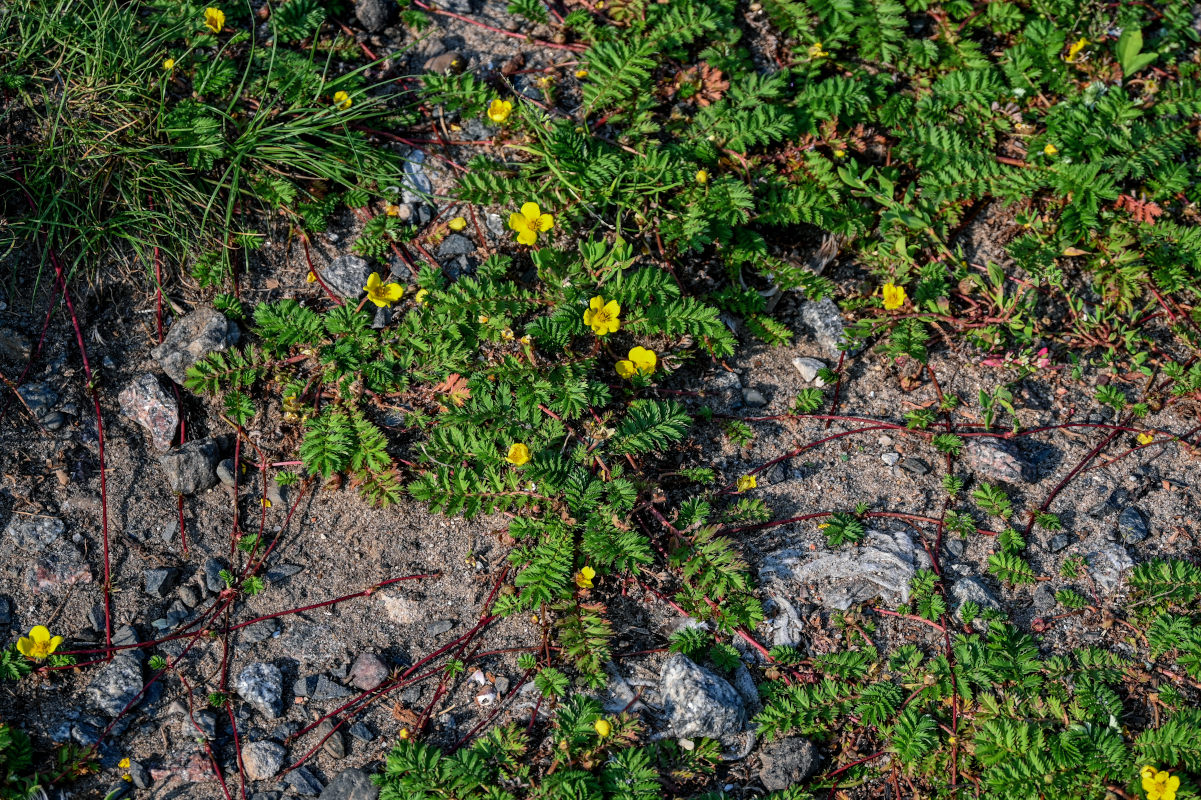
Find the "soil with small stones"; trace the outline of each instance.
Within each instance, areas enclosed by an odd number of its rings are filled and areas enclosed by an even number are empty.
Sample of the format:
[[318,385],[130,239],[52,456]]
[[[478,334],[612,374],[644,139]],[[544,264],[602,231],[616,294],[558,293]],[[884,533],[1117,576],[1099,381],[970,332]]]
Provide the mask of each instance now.
[[[182,515],[146,433],[121,413],[116,396],[145,372],[173,389],[149,351],[158,343],[155,296],[135,274],[129,279],[76,280],[70,287],[103,418],[111,630],[133,625],[139,642],[186,634],[144,650],[172,660],[172,666],[109,731],[90,688],[109,667],[83,666],[0,686],[0,717],[28,730],[39,749],[70,741],[90,746],[101,734],[99,772],[68,788],[68,797],[99,797],[116,785],[153,799],[222,797],[195,725],[217,724],[208,748],[234,793],[240,771],[234,741],[284,743],[284,767],[300,761],[320,786],[349,768],[378,769],[397,735],[429,711],[426,739],[451,747],[486,721],[527,723],[548,711],[521,682],[514,651],[478,656],[433,707],[438,677],[383,693],[359,713],[335,715],[344,747],[320,746],[317,732],[297,733],[359,694],[348,671],[362,653],[379,655],[395,675],[476,627],[506,564],[505,516],[448,520],[407,501],[386,510],[370,509],[348,485],[266,487],[249,460],[235,491],[223,484],[183,500]],[[683,369],[661,386],[694,413],[707,406],[717,414],[696,426],[690,447],[668,458],[662,468],[714,466],[725,484],[751,472],[775,520],[856,507],[936,519],[943,513],[947,461],[920,435],[872,426],[939,400],[931,378],[870,352],[848,357],[833,413],[868,418],[865,422],[783,418],[805,381],[791,361],[810,356],[837,367],[838,355],[805,324],[804,299],[788,295],[775,311],[797,336],[791,345],[773,348],[744,339],[735,359]],[[0,314],[0,357],[6,382],[21,384],[24,400],[7,390],[0,436],[0,609],[5,644],[39,623],[68,639],[62,649],[90,662],[104,644],[105,551],[98,426],[74,329],[44,276],[11,284]],[[1133,451],[1133,433],[1122,433],[1049,504],[1064,524],[1062,535],[1035,529],[1024,553],[1042,580],[1030,588],[1006,588],[986,572],[996,542],[985,534],[939,541],[936,525],[894,517],[870,518],[872,529],[911,536],[914,565],[934,564],[948,583],[975,576],[1023,629],[1057,613],[1053,593],[1069,586],[1086,595],[1098,610],[1053,621],[1039,639],[1046,652],[1087,644],[1128,652],[1124,630],[1107,622],[1106,613],[1123,616],[1124,565],[1158,557],[1198,557],[1196,493],[1201,467],[1185,446],[1169,442]],[[1014,403],[1022,430],[1085,423],[1009,439],[1026,475],[1004,486],[1023,521],[1107,435],[1112,419],[1092,400],[1099,382],[1115,383],[1137,398],[1146,378],[1087,369],[1079,379],[1056,363],[1015,384]],[[657,681],[665,647],[669,634],[688,622],[641,586],[608,580],[595,589],[615,621],[614,669],[624,680],[604,699],[643,715],[653,736],[665,732]],[[392,71],[420,73],[432,59],[457,52],[467,69],[499,83],[501,66],[536,71],[574,57],[441,15],[420,38],[394,26],[359,38],[376,55],[398,54]],[[323,306],[321,289],[305,281],[310,257],[318,269],[348,251],[360,221],[348,212],[305,252],[282,235],[268,243],[239,285],[247,306],[289,296]],[[846,630],[832,625],[828,583],[764,585],[769,617],[755,634],[763,642],[792,640],[809,654],[847,647]],[[1011,370],[981,365],[978,353],[952,338],[935,343],[931,365],[942,393],[965,401],[953,414],[957,425],[981,424],[976,397],[1013,379]],[[226,598],[205,570],[213,558],[236,574],[246,561],[230,549],[236,535],[261,531],[277,542],[262,572],[266,591],[240,600],[195,637],[190,622]],[[509,248],[501,208],[475,209],[411,198],[406,213],[422,223],[464,214],[472,252],[438,258],[451,276],[469,272],[489,251]],[[816,520],[742,530],[731,534],[753,572],[786,549],[819,558],[829,550]],[[542,646],[545,621],[517,617],[491,623],[463,655]],[[233,457],[233,437],[219,409],[179,388],[183,438],[217,437],[221,458]],[[281,420],[279,398],[267,397],[247,429],[253,443],[278,461],[291,459],[298,430]],[[282,712],[274,719],[238,697],[233,687],[246,667],[271,664],[282,673]],[[1012,226],[1006,214],[990,208],[961,234],[973,260],[1001,259]],[[851,620],[876,622],[875,643],[885,648],[912,641],[929,650],[943,646],[940,632],[908,621],[855,611]],[[747,756],[721,764],[713,783],[735,798],[761,795],[759,744]],[[479,147],[432,148],[421,165],[438,195],[448,192],[456,168]],[[1181,435],[1194,430],[1197,409],[1181,402],[1144,420],[1148,428]],[[513,24],[503,4],[457,0],[446,8],[504,30]],[[1115,580],[1060,577],[1066,558],[1116,559]],[[418,138],[486,139],[491,133],[477,122],[439,119]],[[165,325],[206,301],[177,283],[165,305]],[[1122,541],[1117,519],[1136,507],[1150,532],[1142,541]],[[754,440],[740,447],[725,433],[728,418],[781,417],[753,422]],[[853,264],[833,262],[826,272],[842,285],[856,286],[867,276]],[[971,489],[994,478],[958,458],[953,469]],[[219,635],[225,627],[359,593],[343,602],[285,614]],[[128,756],[150,779],[123,785],[119,763]],[[228,710],[206,717],[208,695],[227,686]],[[863,432],[833,439],[761,470],[763,466],[818,440],[857,428]],[[704,288],[703,269],[677,265],[693,292]],[[295,785],[267,779],[248,788],[296,795]],[[174,569],[152,595],[145,590],[148,570]],[[393,258],[376,266],[407,280],[408,266]],[[689,496],[667,478],[668,510]],[[646,582],[670,592],[672,578],[666,572],[647,575]],[[504,703],[499,714],[476,698],[492,689]],[[753,650],[742,647],[757,681],[764,665]],[[857,755],[823,752],[817,769]],[[808,262],[816,249],[798,245],[789,255]],[[519,91],[531,91],[528,72],[512,76]],[[976,516],[981,528],[1001,529],[1003,521]],[[700,792],[700,784],[674,787],[682,796]],[[155,673],[133,658],[144,682]],[[519,29],[546,40],[551,30]],[[443,242],[424,241],[435,256]],[[375,588],[405,576],[426,576]]]

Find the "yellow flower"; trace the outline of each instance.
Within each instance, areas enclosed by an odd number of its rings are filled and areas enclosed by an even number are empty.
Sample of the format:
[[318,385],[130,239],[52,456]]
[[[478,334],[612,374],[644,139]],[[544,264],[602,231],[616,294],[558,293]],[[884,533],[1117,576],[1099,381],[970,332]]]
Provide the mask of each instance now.
[[846,155],[846,151],[842,148],[833,150],[833,155],[837,158],[844,158]]
[[583,313],[583,322],[590,327],[597,336],[603,336],[617,331],[620,326],[619,316],[621,309],[619,304],[612,300],[606,302],[603,297],[597,295],[590,300],[589,309]]
[[486,315],[479,315],[477,318],[478,323],[482,325],[489,323],[490,317]]
[[1145,433],[1141,433],[1136,437],[1139,444],[1144,446],[1150,444],[1155,440],[1152,434],[1144,432]]
[[125,757],[118,763],[118,767],[122,769],[129,769],[131,765],[131,761],[129,757]]
[[408,728],[401,728],[398,734],[398,738],[405,740],[410,739],[410,732]]
[[582,589],[588,589],[593,587],[593,580],[596,574],[595,570],[589,566],[584,566],[575,574],[574,579],[577,586]]
[[385,213],[387,216],[398,217],[400,214],[400,206],[390,202],[385,202]]
[[502,100],[498,98],[492,101],[487,110],[487,116],[494,124],[502,124],[507,120],[511,113],[513,106],[512,101]]
[[168,57],[162,63],[162,68],[167,71],[172,70],[175,66],[175,59]]
[[894,310],[900,308],[906,302],[907,296],[904,288],[895,285],[891,283],[886,283],[883,287],[883,301],[885,310]]
[[333,96],[334,105],[341,110],[345,110],[352,106],[352,100],[349,94],[344,91],[338,91]]
[[306,281],[308,283],[312,283],[317,281],[317,274],[311,270],[307,272]]
[[1048,143],[1043,149],[1044,154],[1048,156],[1054,156],[1059,152],[1055,145]]
[[429,294],[429,290],[425,289],[421,289],[417,291],[414,299],[416,304],[420,306],[424,306],[428,305],[427,298]]
[[657,364],[657,357],[654,351],[641,347],[635,347],[628,352],[628,360],[621,360],[616,363],[616,370],[619,376],[627,379],[637,375],[649,375],[653,373]]
[[517,239],[520,244],[531,245],[536,243],[538,233],[547,231],[553,227],[554,219],[551,214],[542,213],[538,204],[534,202],[527,202],[522,205],[519,213],[511,213],[509,223],[509,227],[518,233]]
[[757,487],[757,480],[755,476],[747,474],[740,477],[736,484],[737,492],[744,492]]
[[702,169],[695,172],[695,180],[697,184],[703,185],[707,184],[709,179],[709,175],[707,171]]
[[607,737],[611,734],[612,728],[611,724],[607,721],[603,719],[597,719],[594,725],[594,727],[599,737],[603,739]]
[[510,447],[505,459],[508,462],[516,466],[521,466],[530,461],[530,452],[527,446],[522,443],[513,443]]
[[1089,43],[1086,38],[1080,38],[1070,46],[1065,61],[1069,63],[1074,63],[1080,53]]
[[467,224],[465,219],[460,216],[449,220],[448,225],[449,228],[454,231],[460,231],[464,230]]
[[582,79],[586,78],[589,73],[587,69],[581,69],[576,70],[574,74],[577,79]]
[[53,653],[64,640],[62,636],[51,636],[47,628],[39,625],[31,629],[28,637],[20,637],[16,646],[20,653],[28,658],[38,661],[44,660]]
[[808,47],[808,54],[811,59],[816,59],[829,56],[828,52],[824,50],[821,42],[817,42]]
[[1140,771],[1142,787],[1147,796],[1147,800],[1175,800],[1176,792],[1181,784],[1179,777],[1173,776],[1167,771],[1160,771],[1148,765]]
[[379,307],[387,307],[400,300],[405,290],[399,283],[390,283],[384,284],[377,274],[373,272],[368,279],[365,289],[369,300]]
[[209,7],[204,11],[204,25],[213,33],[220,33],[225,24],[225,16],[223,12],[217,8]]
[[501,336],[503,340],[507,341],[511,341],[515,339],[515,335],[510,327],[507,326],[501,329]]
[[520,338],[519,341],[521,344],[528,347],[532,344],[532,337],[527,334]]

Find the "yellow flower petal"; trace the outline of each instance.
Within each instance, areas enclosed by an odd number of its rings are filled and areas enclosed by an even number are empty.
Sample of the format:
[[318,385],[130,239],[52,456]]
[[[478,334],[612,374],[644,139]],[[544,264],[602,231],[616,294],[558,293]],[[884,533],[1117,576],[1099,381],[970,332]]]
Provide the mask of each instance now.
[[597,719],[594,725],[594,727],[599,737],[603,739],[607,737],[611,734],[612,728],[611,724],[607,721],[603,719]]
[[628,354],[628,358],[633,364],[639,374],[648,375],[654,372],[657,364],[657,356],[654,351],[639,346],[631,349]]
[[593,579],[596,574],[595,570],[588,566],[584,566],[574,575],[574,580],[578,587],[582,589],[593,588]]
[[543,213],[537,219],[537,228],[541,233],[551,229],[554,224],[554,219],[552,215]]
[[462,217],[456,217],[448,221],[448,227],[454,231],[461,231],[465,229],[467,224],[466,220]]
[[420,289],[416,294],[414,300],[417,305],[424,306],[428,304],[427,298],[430,292],[426,289]]
[[1043,149],[1044,154],[1048,156],[1054,156],[1059,152],[1055,145],[1048,143]]
[[702,169],[696,172],[694,177],[696,184],[704,185],[708,183],[709,178],[709,174],[706,170]]
[[637,369],[631,360],[620,360],[615,364],[615,369],[617,373],[621,378],[626,379],[632,378],[637,373]]
[[882,291],[883,295],[883,302],[885,310],[894,310],[900,308],[906,302],[907,296],[904,288],[895,285],[891,283],[886,283],[883,287]]
[[204,25],[213,33],[219,33],[223,30],[225,22],[225,14],[220,10],[209,6],[204,13]]
[[173,69],[175,65],[175,60],[172,58],[166,58],[162,63],[162,69],[169,71]]
[[492,123],[500,124],[505,122],[511,113],[512,107],[512,102],[497,98],[492,101],[487,110],[487,116]]
[[541,214],[540,208],[538,204],[534,202],[526,202],[520,207],[520,212],[525,218],[529,227],[534,227],[537,223]]
[[1154,439],[1153,435],[1149,433],[1141,433],[1137,435],[1137,440],[1140,445],[1148,445],[1152,443]]
[[347,109],[353,104],[350,95],[344,91],[338,91],[333,96],[334,105],[339,109],[343,110]]
[[740,477],[736,484],[737,492],[743,492],[757,487],[757,480],[755,476],[747,474]]
[[517,237],[518,242],[525,245],[534,245],[537,240],[537,234],[532,230],[527,230],[520,232]]
[[530,452],[527,446],[522,443],[515,443],[510,446],[508,453],[505,458],[506,461],[516,466],[521,466],[529,462],[530,458]]

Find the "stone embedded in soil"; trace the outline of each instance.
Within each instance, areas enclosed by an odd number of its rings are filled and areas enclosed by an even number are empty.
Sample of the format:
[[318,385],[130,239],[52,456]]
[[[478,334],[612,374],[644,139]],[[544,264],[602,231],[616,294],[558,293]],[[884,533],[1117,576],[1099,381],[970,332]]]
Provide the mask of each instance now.
[[395,19],[397,6],[394,0],[356,0],[354,6],[355,15],[359,22],[365,30],[371,33],[379,33]]
[[944,539],[944,546],[947,551],[953,558],[958,559],[962,558],[966,548],[965,542],[961,538],[952,537]]
[[201,594],[197,589],[191,585],[184,585],[179,590],[179,598],[183,604],[190,608],[194,608],[202,602]]
[[448,632],[454,628],[455,624],[455,620],[449,619],[439,619],[426,624],[426,632],[435,636]]
[[825,363],[817,359],[806,357],[797,357],[792,359],[792,364],[799,373],[804,381],[809,382],[814,382],[818,375],[818,372],[826,366]]
[[152,783],[150,775],[146,768],[140,762],[131,760],[128,770],[131,780],[134,786],[140,789],[146,789],[150,787]]
[[16,515],[9,523],[4,533],[13,540],[17,547],[39,552],[55,542],[61,536],[65,529],[65,525],[60,519],[49,517],[29,517]]
[[1146,539],[1150,532],[1146,521],[1142,513],[1137,507],[1128,506],[1121,511],[1118,517],[1117,526],[1120,541],[1126,544],[1136,544]]
[[331,680],[324,675],[312,675],[298,679],[293,686],[293,694],[298,697],[306,697],[316,701],[335,699],[347,697],[353,694],[351,691]]
[[144,573],[144,588],[146,593],[156,597],[165,597],[174,586],[179,574],[177,569],[168,567],[148,569]]
[[62,412],[58,411],[52,411],[47,414],[43,415],[39,420],[42,426],[48,431],[52,432],[60,430],[68,421],[68,416]]
[[186,713],[179,725],[179,730],[184,737],[191,740],[201,737],[207,740],[212,740],[216,738],[218,720],[215,711],[204,709],[196,711],[189,717]]
[[365,724],[360,721],[356,721],[347,728],[349,735],[363,742],[370,742],[374,740],[375,734]]
[[149,434],[153,446],[160,451],[165,451],[170,449],[179,420],[178,409],[173,398],[164,391],[159,381],[153,374],[145,373],[136,378],[119,394],[118,399],[123,414],[139,425]]
[[[759,573],[761,583],[775,583],[777,595],[790,584],[822,583],[821,594],[824,605],[837,610],[846,610],[852,606],[880,596],[888,606],[908,601],[910,581],[918,568],[929,568],[928,558],[914,544],[909,534],[903,531],[889,532],[869,530],[859,547],[815,555],[806,549],[784,548],[764,557]],[[789,644],[778,640],[775,644]]]
[[128,652],[119,652],[110,662],[100,667],[88,687],[87,693],[90,706],[110,717],[116,717],[137,697],[142,689],[142,662],[140,657]]
[[388,665],[378,656],[373,653],[364,652],[358,655],[350,669],[349,677],[352,685],[358,689],[366,691],[375,689],[387,679],[390,672]]
[[366,284],[372,272],[367,260],[355,255],[344,255],[335,259],[325,267],[319,269],[321,279],[332,292],[344,298],[356,298],[363,294]]
[[191,441],[161,456],[159,462],[171,491],[178,494],[193,495],[210,488],[216,483],[215,469],[218,458],[218,444],[212,437]]
[[239,641],[243,644],[255,644],[270,638],[274,636],[279,630],[279,625],[275,619],[268,619],[248,626],[242,629]]
[[12,616],[12,605],[10,600],[6,597],[0,597],[0,626],[7,626],[11,624]]
[[475,252],[476,246],[471,240],[462,234],[452,233],[445,238],[439,248],[437,255],[440,258],[462,255],[469,255]]
[[423,66],[424,72],[440,75],[457,75],[462,73],[467,65],[467,60],[459,53],[455,51],[448,51],[426,61]]
[[978,606],[980,611],[990,608],[1000,610],[1002,606],[985,584],[975,577],[965,577],[954,582],[950,588],[950,594],[956,605],[954,615],[956,620],[963,622],[962,611],[963,604],[969,601],[973,602]]
[[812,330],[815,339],[827,357],[835,359],[840,357],[839,345],[847,340],[843,320],[837,305],[829,297],[819,301],[807,301],[800,304],[799,311],[802,322]]
[[1058,552],[1066,548],[1071,543],[1067,534],[1057,534],[1051,538],[1048,544],[1048,550],[1053,553]]
[[761,408],[767,405],[767,401],[762,393],[755,389],[743,389],[743,401],[746,406],[752,408]]
[[888,452],[881,454],[881,461],[888,466],[894,466],[900,461],[900,454],[895,452]]
[[235,689],[240,696],[263,715],[273,719],[277,718],[283,713],[283,680],[281,670],[272,664],[257,662],[248,665],[238,676],[235,682]]
[[909,457],[900,463],[900,468],[908,473],[919,476],[927,474],[931,471],[930,465],[922,459],[913,457]]
[[190,753],[177,753],[172,760],[161,768],[151,770],[151,776],[155,782],[170,779],[177,779],[181,784],[215,781],[217,777],[212,768],[212,764],[206,754],[202,751],[194,751]]
[[24,403],[35,418],[40,418],[49,413],[58,400],[58,396],[48,383],[27,383],[18,387],[17,391]]
[[249,780],[266,780],[274,777],[282,766],[286,753],[285,747],[275,742],[267,741],[247,743],[242,748],[241,754],[244,768]]
[[269,568],[266,573],[267,579],[274,583],[282,581],[302,571],[303,567],[293,564],[281,564]]
[[329,720],[325,720],[313,731],[318,741],[328,736],[322,746],[323,752],[335,759],[343,759],[346,755],[346,744],[340,729],[335,731],[333,723]]
[[1101,487],[1101,493],[1105,494],[1105,498],[1088,509],[1087,513],[1094,518],[1103,518],[1119,511],[1127,505],[1130,499],[1130,494],[1125,488],[1119,487],[1111,491],[1106,487]]
[[993,437],[970,437],[965,445],[964,452],[967,466],[982,478],[1012,484],[1032,481],[1034,477],[1033,466],[1023,458],[1013,445],[1001,439]]
[[42,558],[34,562],[26,571],[26,587],[35,594],[46,592],[55,594],[65,587],[92,582],[93,577],[90,565],[68,544],[48,553]]
[[1088,554],[1086,558],[1090,573],[1099,590],[1107,595],[1117,589],[1120,584],[1122,574],[1126,571],[1133,568],[1134,563],[1122,545],[1112,545]]
[[0,328],[0,360],[12,363],[20,363],[28,361],[31,351],[30,341],[20,333],[9,328]]
[[218,593],[225,589],[225,583],[221,576],[221,572],[226,569],[225,565],[218,559],[211,557],[205,561],[204,568],[204,581],[208,589],[212,593]]
[[235,479],[234,462],[232,458],[227,458],[222,460],[217,464],[216,473],[219,481],[224,485],[231,488],[235,486]]
[[701,736],[719,738],[740,732],[746,727],[747,715],[741,696],[729,682],[712,672],[699,666],[682,654],[676,654],[663,665],[660,676],[659,689],[670,735],[683,738]]
[[320,796],[320,800],[377,800],[380,790],[372,781],[368,774],[356,768],[350,768],[337,775],[325,788]]
[[317,796],[322,792],[323,786],[311,772],[303,766],[284,774],[283,783],[289,787],[297,794],[303,796]]
[[[423,151],[414,149],[403,162],[402,199],[407,203],[420,202],[432,195],[433,188],[432,183],[423,165],[426,161],[426,155]],[[445,54],[449,57],[457,54]],[[463,61],[460,55],[458,60]]]
[[781,791],[800,784],[814,773],[820,756],[818,751],[808,739],[797,736],[774,740],[764,745],[759,754],[761,765],[759,776],[760,781],[768,791]]
[[181,385],[185,383],[187,369],[212,353],[224,351],[238,342],[239,334],[238,327],[216,310],[208,307],[201,307],[175,322],[170,328],[163,342],[150,352],[170,379]]

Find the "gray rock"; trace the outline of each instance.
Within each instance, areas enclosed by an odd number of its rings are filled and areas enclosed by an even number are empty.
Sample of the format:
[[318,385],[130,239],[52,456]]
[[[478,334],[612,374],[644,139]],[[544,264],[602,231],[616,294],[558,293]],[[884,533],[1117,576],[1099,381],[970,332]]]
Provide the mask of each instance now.
[[196,740],[200,739],[211,740],[215,739],[217,735],[217,715],[213,710],[203,709],[194,712],[190,718],[185,714],[179,725],[180,733],[189,740]]
[[1032,605],[1036,613],[1043,615],[1047,614],[1054,610],[1057,604],[1054,592],[1047,583],[1040,583],[1034,590],[1032,594]]
[[123,414],[143,428],[149,435],[153,446],[160,451],[165,451],[170,449],[179,420],[178,408],[173,398],[164,391],[159,381],[153,374],[145,373],[136,378],[119,394],[118,399]]
[[781,791],[802,783],[815,772],[819,755],[818,751],[809,740],[798,736],[776,739],[764,745],[760,752],[761,767],[759,774],[760,781],[768,791]]
[[179,590],[179,598],[183,604],[190,608],[194,608],[200,604],[202,600],[201,593],[194,587],[190,585],[184,585]]
[[461,255],[469,255],[475,252],[476,246],[470,239],[463,235],[458,233],[452,233],[445,238],[440,246],[437,254],[439,258]]
[[840,355],[839,345],[847,341],[844,325],[839,309],[832,299],[826,298],[819,301],[805,301],[800,306],[799,311],[802,322],[812,330],[816,341],[827,357],[837,359]]
[[108,663],[99,668],[88,687],[87,694],[90,706],[110,717],[116,717],[132,703],[142,690],[142,663],[140,655],[136,656],[127,652],[120,652]]
[[[112,640],[114,645],[121,647],[131,647],[139,642],[136,629],[130,625],[122,625],[113,630]],[[130,649],[125,652],[141,661],[143,652],[139,649]],[[98,606],[101,610],[100,626],[99,630],[103,631],[103,606]]]
[[286,579],[302,571],[303,567],[293,564],[282,564],[271,567],[267,570],[266,575],[267,579],[273,583],[277,583]]
[[388,678],[390,670],[387,664],[379,656],[365,651],[357,656],[350,669],[349,677],[352,685],[360,690],[367,691],[375,689]]
[[1149,529],[1146,521],[1142,513],[1136,506],[1126,506],[1119,515],[1117,525],[1120,541],[1126,544],[1136,544],[1146,539],[1149,534]]
[[6,535],[12,539],[17,547],[36,552],[40,552],[59,539],[65,529],[65,525],[60,519],[49,517],[28,517],[19,515],[13,517],[5,531]]
[[31,346],[29,340],[21,334],[9,328],[0,328],[0,359],[12,363],[19,363],[28,361],[31,353]]
[[24,403],[35,418],[40,418],[50,412],[58,400],[58,396],[48,383],[27,383],[18,387],[17,391]]
[[360,721],[356,721],[347,728],[347,732],[354,738],[364,742],[370,742],[374,740],[375,734],[365,724]]
[[178,494],[192,495],[211,488],[216,482],[215,468],[218,460],[218,445],[212,437],[189,442],[161,456],[159,462],[170,489]]
[[394,21],[397,9],[396,4],[390,0],[356,0],[354,7],[356,17],[364,29],[371,33],[378,33]]
[[232,458],[227,458],[222,460],[217,464],[216,471],[217,477],[222,484],[228,487],[233,488],[236,482],[235,477],[235,466]]
[[505,232],[504,220],[499,214],[487,213],[485,217],[485,225],[489,233],[498,238],[504,236]]
[[1053,553],[1059,552],[1066,548],[1071,543],[1067,534],[1057,534],[1051,538],[1048,544],[1048,550]]
[[746,406],[753,408],[760,408],[767,405],[767,401],[761,392],[755,389],[743,389],[743,401]]
[[1088,554],[1086,558],[1090,573],[1099,590],[1107,595],[1117,589],[1120,584],[1122,574],[1126,571],[1133,568],[1134,563],[1122,545],[1113,545]]
[[304,767],[300,767],[285,774],[282,780],[284,784],[291,788],[297,794],[303,796],[317,796],[322,792],[323,786],[312,773]]
[[908,473],[919,476],[928,474],[931,470],[930,465],[925,461],[919,458],[909,457],[900,463],[900,468]]
[[826,366],[823,362],[817,359],[806,357],[795,357],[791,362],[800,374],[803,380],[807,382],[813,382],[818,377],[818,372]]
[[319,268],[320,276],[322,280],[332,292],[344,298],[357,298],[363,294],[367,283],[372,271],[367,261],[357,255],[344,255],[335,259],[323,268]]
[[241,753],[243,763],[247,776],[251,780],[266,780],[274,777],[282,766],[286,753],[285,747],[275,742],[269,741],[259,741],[243,745]]
[[966,547],[964,540],[957,537],[944,538],[944,547],[953,558],[960,559],[963,557]]
[[881,455],[881,459],[884,464],[888,466],[894,466],[900,461],[900,454],[895,452],[887,452],[882,454]]
[[[763,560],[759,573],[761,584],[775,583],[780,590],[771,594],[795,594],[799,588],[796,584],[820,583],[823,605],[838,610],[846,610],[855,604],[881,597],[887,606],[907,602],[909,597],[909,584],[917,568],[929,568],[929,560],[905,531],[889,532],[869,530],[860,546],[815,554],[806,549],[786,548],[770,554]],[[773,644],[795,644],[795,641],[773,641]]]
[[52,411],[40,417],[40,424],[48,431],[52,432],[60,430],[68,422],[69,417],[61,411]]
[[326,700],[347,697],[354,693],[323,675],[311,675],[298,679],[293,686],[293,694],[298,697],[307,697],[313,700]]
[[954,582],[950,588],[950,594],[955,603],[954,618],[960,622],[964,622],[961,612],[962,605],[969,601],[974,602],[982,610],[991,608],[999,610],[1001,605],[989,589],[979,579],[972,577],[964,577]]
[[255,644],[270,638],[274,636],[279,630],[278,622],[274,619],[264,620],[241,629],[240,636],[240,643],[245,644]]
[[1128,505],[1130,498],[1129,492],[1125,488],[1119,487],[1110,492],[1107,487],[1101,487],[1101,493],[1106,494],[1106,498],[1088,509],[1087,513],[1094,518],[1103,518],[1121,510]]
[[665,663],[661,671],[659,689],[670,735],[683,738],[701,736],[717,738],[741,732],[746,726],[747,717],[742,698],[730,683],[716,674],[697,665],[682,654],[676,654]]
[[184,385],[187,369],[211,353],[224,351],[236,344],[239,338],[238,327],[214,309],[201,307],[174,323],[170,328],[162,344],[153,349],[151,353],[167,375],[178,384]]
[[148,771],[140,762],[131,760],[129,768],[129,775],[134,786],[140,789],[148,789],[152,784],[151,776]]
[[1024,459],[1012,444],[1002,439],[991,437],[968,437],[963,451],[967,466],[981,477],[991,480],[1012,484],[1032,481],[1035,477],[1032,465]]
[[178,577],[178,570],[174,568],[160,567],[144,571],[144,588],[146,593],[155,597],[165,597],[172,589]]
[[256,662],[248,665],[238,676],[235,682],[235,690],[244,700],[265,716],[274,719],[283,713],[283,701],[282,697],[283,683],[282,674],[278,667],[268,663]]
[[11,624],[12,618],[12,605],[9,598],[0,596],[0,626],[7,626]]
[[333,723],[329,720],[325,720],[313,731],[318,741],[327,736],[322,746],[323,752],[335,759],[343,759],[346,755],[346,744],[340,729],[335,731]]
[[64,543],[47,552],[44,556],[30,565],[26,571],[26,587],[35,594],[45,593],[56,594],[66,587],[93,582],[93,576],[90,564],[72,547]]
[[[402,199],[407,203],[420,203],[432,196],[432,183],[423,166],[426,161],[426,155],[423,151],[414,149],[408,156],[403,164],[402,189]],[[450,56],[457,57],[462,64],[463,58],[457,54],[450,53],[438,58],[445,58]]]
[[371,780],[368,774],[356,768],[350,768],[337,775],[325,788],[320,796],[320,800],[377,800],[379,793],[379,789]]
[[209,591],[215,594],[223,591],[226,587],[225,583],[220,573],[225,570],[225,565],[218,559],[211,557],[205,561],[204,568],[204,581]]
[[284,794],[280,791],[264,791],[262,792],[254,792],[249,796],[249,800],[282,800]]
[[454,620],[448,619],[442,619],[430,622],[426,626],[426,631],[431,635],[440,635],[453,629],[456,624]]

